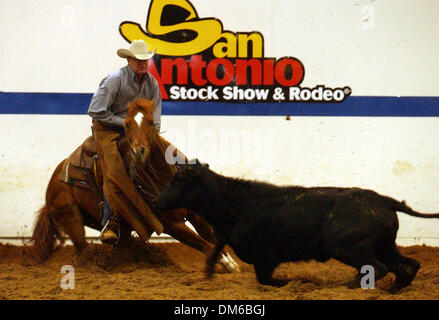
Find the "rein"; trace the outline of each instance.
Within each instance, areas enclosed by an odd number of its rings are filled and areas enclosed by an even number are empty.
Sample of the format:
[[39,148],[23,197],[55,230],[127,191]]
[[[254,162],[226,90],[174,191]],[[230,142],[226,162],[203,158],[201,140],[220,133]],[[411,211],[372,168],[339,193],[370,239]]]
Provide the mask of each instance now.
[[169,182],[177,170],[177,166],[168,164],[165,159],[165,154],[167,146],[165,144],[157,133],[154,137],[150,149],[150,153],[145,163],[144,163],[130,153],[130,160],[129,173],[131,178],[134,182],[138,189],[148,202],[152,202],[162,191]]

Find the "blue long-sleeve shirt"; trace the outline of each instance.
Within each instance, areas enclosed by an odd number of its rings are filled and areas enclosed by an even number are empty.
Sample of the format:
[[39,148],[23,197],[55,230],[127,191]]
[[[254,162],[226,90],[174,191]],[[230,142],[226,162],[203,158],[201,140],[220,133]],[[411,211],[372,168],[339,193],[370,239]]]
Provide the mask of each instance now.
[[144,81],[140,85],[136,80],[136,76],[129,65],[128,65],[109,74],[100,82],[98,90],[94,94],[89,106],[88,113],[92,118],[109,125],[123,127],[127,109],[126,104],[139,98],[143,98],[155,101],[153,116],[155,125],[158,131],[160,131],[161,119],[161,110],[162,100],[160,91],[157,80],[149,73],[145,74]]

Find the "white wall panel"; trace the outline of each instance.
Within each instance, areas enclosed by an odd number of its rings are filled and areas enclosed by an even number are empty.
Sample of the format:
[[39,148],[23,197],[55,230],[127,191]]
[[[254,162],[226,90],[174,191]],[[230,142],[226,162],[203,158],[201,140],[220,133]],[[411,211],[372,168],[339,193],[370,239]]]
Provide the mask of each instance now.
[[[294,117],[288,121],[283,117],[163,116],[164,137],[171,141],[190,158],[197,157],[202,161],[209,163],[212,169],[229,176],[262,180],[281,185],[326,186],[339,186],[368,188],[400,200],[405,200],[413,209],[423,212],[439,212],[439,200],[437,193],[439,184],[439,118],[431,118],[301,117]],[[0,183],[0,236],[30,236],[35,213],[44,202],[45,190],[51,175],[57,164],[71,153],[90,133],[90,120],[88,116],[1,115],[0,120],[0,134],[2,138],[0,148],[0,169],[2,173]],[[411,217],[400,213],[400,229],[398,241],[403,244],[425,243],[439,245],[439,220],[429,220]],[[226,137],[238,137],[233,141]]]

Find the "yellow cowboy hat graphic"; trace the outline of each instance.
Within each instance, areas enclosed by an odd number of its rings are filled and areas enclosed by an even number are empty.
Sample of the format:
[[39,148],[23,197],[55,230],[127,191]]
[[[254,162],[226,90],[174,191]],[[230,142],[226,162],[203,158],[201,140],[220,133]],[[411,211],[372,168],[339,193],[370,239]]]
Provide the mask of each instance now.
[[120,24],[119,28],[122,35],[127,41],[131,42],[136,39],[141,39],[145,41],[151,49],[156,50],[157,54],[173,56],[184,56],[199,53],[211,47],[221,36],[223,29],[221,22],[213,18],[208,18],[200,19],[195,9],[189,1],[185,0],[152,0],[148,12],[146,27],[146,31],[137,23],[127,21]]

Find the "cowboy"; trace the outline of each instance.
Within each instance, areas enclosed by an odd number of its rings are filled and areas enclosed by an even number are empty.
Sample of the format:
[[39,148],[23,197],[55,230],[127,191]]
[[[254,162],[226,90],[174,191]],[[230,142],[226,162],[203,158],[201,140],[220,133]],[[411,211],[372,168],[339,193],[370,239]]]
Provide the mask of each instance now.
[[[99,87],[93,96],[87,113],[93,118],[93,135],[96,141],[98,154],[102,164],[103,180],[104,210],[103,229],[101,233],[101,241],[115,244],[119,237],[119,214],[124,218],[130,216],[133,207],[145,217],[150,227],[158,234],[162,233],[163,227],[141,196],[126,172],[124,162],[117,148],[117,141],[124,133],[124,121],[127,111],[127,103],[139,98],[143,98],[155,101],[153,116],[156,129],[160,131],[161,105],[162,100],[157,80],[147,71],[149,59],[153,58],[154,52],[150,52],[146,43],[142,40],[134,40],[128,49],[119,49],[117,53],[119,57],[127,59],[128,65],[109,74],[100,82]],[[136,230],[142,240],[147,240],[149,234]]]

